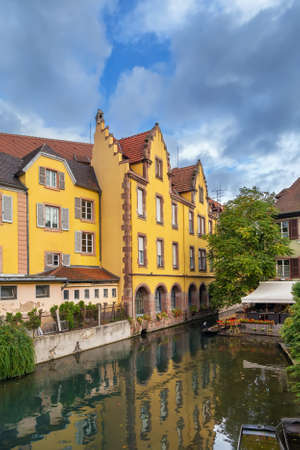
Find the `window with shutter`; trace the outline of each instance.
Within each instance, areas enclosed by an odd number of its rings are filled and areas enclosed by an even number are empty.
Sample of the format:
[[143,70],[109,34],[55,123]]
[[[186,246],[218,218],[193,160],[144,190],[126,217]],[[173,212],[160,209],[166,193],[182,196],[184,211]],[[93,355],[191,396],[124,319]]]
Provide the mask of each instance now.
[[67,266],[67,267],[70,266],[70,255],[68,254],[63,254],[62,257],[62,265]]
[[46,184],[46,169],[43,167],[39,167],[39,184],[44,185]]
[[81,199],[79,198],[75,198],[75,218],[80,219],[81,217]]
[[289,237],[291,240],[296,239],[298,239],[298,220],[296,219],[293,219],[289,220]]
[[299,259],[297,258],[291,258],[290,260],[291,278],[298,278],[299,276]]
[[45,227],[45,216],[44,212],[45,208],[44,209],[44,204],[38,203],[37,204],[37,227]]
[[67,208],[62,208],[61,211],[61,222],[62,230],[69,230],[69,209]]
[[65,176],[63,172],[58,172],[59,184],[59,189],[64,190],[65,188]]
[[82,233],[79,231],[75,231],[75,252],[77,253],[81,253],[82,249],[81,241],[81,237]]
[[11,196],[2,195],[2,221],[12,223],[13,219],[13,200]]

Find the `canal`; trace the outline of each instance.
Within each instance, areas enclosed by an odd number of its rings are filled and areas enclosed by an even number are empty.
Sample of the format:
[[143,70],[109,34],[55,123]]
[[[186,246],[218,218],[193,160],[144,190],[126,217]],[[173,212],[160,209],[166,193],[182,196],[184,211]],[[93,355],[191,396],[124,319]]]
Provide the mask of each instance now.
[[110,450],[127,449],[152,449],[156,450],[191,449],[223,450],[236,448],[240,424],[245,423],[260,423],[276,425],[282,417],[300,416],[300,409],[294,395],[288,391],[288,383],[285,368],[288,362],[275,343],[235,337],[206,337],[202,335],[198,326],[194,324],[153,333],[144,339],[140,337],[79,354],[39,366],[33,374],[21,379],[0,384],[0,449],[47,449],[51,450],[92,449]]

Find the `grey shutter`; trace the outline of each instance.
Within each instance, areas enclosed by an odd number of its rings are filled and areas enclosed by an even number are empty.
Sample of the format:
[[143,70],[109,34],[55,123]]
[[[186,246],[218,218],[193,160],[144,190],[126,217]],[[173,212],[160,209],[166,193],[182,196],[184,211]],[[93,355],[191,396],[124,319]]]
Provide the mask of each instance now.
[[65,176],[63,172],[58,172],[59,184],[59,189],[60,189],[64,190],[65,188]]
[[4,195],[2,197],[2,221],[12,223],[13,219],[13,208],[12,197]]
[[39,167],[39,184],[44,185],[46,184],[46,169],[43,167]]
[[75,231],[75,252],[77,253],[81,253],[82,249],[82,235],[81,231]]
[[49,267],[50,269],[53,263],[53,257],[52,253],[45,253],[45,270],[49,269]]
[[61,218],[62,230],[69,230],[69,209],[67,208],[62,208],[61,211]]
[[63,254],[62,257],[62,264],[65,266],[70,266],[70,255],[68,254]]
[[75,198],[75,218],[80,219],[81,219],[81,199],[79,198]]
[[44,204],[38,203],[37,204],[37,227],[45,227],[44,212]]

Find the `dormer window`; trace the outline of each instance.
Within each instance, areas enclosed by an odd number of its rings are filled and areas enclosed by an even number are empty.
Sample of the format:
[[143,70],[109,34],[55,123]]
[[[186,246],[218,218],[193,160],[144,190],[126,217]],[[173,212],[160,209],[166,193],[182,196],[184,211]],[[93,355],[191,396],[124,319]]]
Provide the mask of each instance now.
[[46,169],[46,186],[54,188],[58,187],[57,186],[57,172],[49,169]]

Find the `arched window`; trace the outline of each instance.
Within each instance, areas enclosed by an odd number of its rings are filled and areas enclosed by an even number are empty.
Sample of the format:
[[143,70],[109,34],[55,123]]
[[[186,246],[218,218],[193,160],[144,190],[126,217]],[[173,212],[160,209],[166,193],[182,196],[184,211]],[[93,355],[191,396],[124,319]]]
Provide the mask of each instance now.
[[136,308],[136,316],[139,316],[144,314],[144,300],[147,294],[144,288],[139,288],[136,294],[135,304]]
[[176,299],[177,289],[174,285],[171,291],[171,309],[176,309]]
[[191,306],[195,304],[196,304],[196,288],[194,284],[190,285],[188,292],[188,305]]
[[200,299],[200,308],[206,308],[208,305],[208,298],[207,289],[204,283],[202,283],[200,287],[199,295]]
[[158,313],[162,311],[162,299],[163,291],[161,287],[158,287],[155,292],[155,311]]

